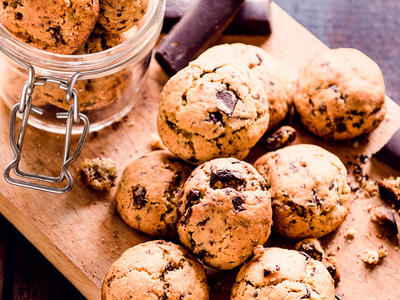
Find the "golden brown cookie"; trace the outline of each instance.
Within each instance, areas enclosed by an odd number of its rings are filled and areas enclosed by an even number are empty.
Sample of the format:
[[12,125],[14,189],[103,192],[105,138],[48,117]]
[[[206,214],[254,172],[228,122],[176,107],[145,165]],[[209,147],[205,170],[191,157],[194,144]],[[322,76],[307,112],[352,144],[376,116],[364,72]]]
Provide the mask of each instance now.
[[205,273],[202,266],[182,247],[169,242],[159,240],[139,244],[133,247],[124,252],[120,258],[114,262],[108,271],[104,280],[102,288],[102,300],[123,300],[127,299],[148,300],[168,299],[175,300],[209,300],[209,293]]
[[174,154],[191,163],[198,164],[217,157],[235,157],[241,159],[245,157],[265,132],[268,126],[269,117],[268,110],[268,102],[260,82],[250,71],[247,67],[228,65],[224,65],[214,68],[208,68],[194,62],[179,72],[168,81],[162,91],[160,101],[158,119],[158,131],[164,145]]
[[385,100],[385,87],[382,73],[378,65],[370,58],[358,50],[354,49],[341,48],[326,51],[310,60],[300,71],[297,83],[297,90],[295,94],[295,107],[304,126],[314,134],[327,139],[341,140],[353,138],[372,131],[381,123],[385,116],[386,111]]
[[176,233],[176,224],[178,220],[178,216],[177,197],[180,190],[192,170],[187,164],[166,151],[154,151],[140,158],[128,165],[122,174],[116,194],[117,208],[123,220],[133,228],[154,236],[165,237],[173,237]]
[[116,163],[111,159],[98,157],[93,159],[85,159],[81,165],[80,173],[80,177],[84,184],[91,187],[96,190],[101,191],[105,191],[110,189],[115,186],[115,181],[117,174],[117,168]]
[[338,157],[318,146],[302,144],[287,147],[264,155],[255,162],[255,167],[265,179],[270,188],[272,201],[274,228],[278,233],[288,238],[297,239],[312,237],[318,238],[335,230],[343,221],[347,214],[350,203],[350,188],[347,182],[347,172],[345,167]]
[[1,2],[0,9],[0,22],[13,34],[22,41],[42,50],[62,54],[71,54],[84,44],[93,30],[99,16],[99,0],[54,0],[50,1],[36,0],[7,0]]
[[269,102],[269,112],[270,118],[268,131],[276,129],[288,114],[292,104],[293,89],[294,85],[291,81],[288,75],[288,70],[286,66],[277,59],[259,47],[238,43],[226,44],[215,46],[207,50],[196,59],[196,63],[209,67],[216,64],[235,64],[248,67],[255,76],[258,77],[264,89]]
[[148,4],[148,0],[100,0],[100,12],[99,23],[107,30],[111,32],[117,33],[121,33],[127,31],[138,23],[144,15],[146,11]]
[[250,164],[233,158],[220,158],[205,163],[195,169],[183,187],[179,201],[179,211],[181,216],[178,226],[178,234],[182,243],[207,264],[217,269],[231,269],[243,263],[251,254],[254,246],[265,243],[269,236],[272,222],[271,213],[271,200],[264,180]]
[[[80,110],[85,111],[99,110],[109,106],[122,97],[123,94],[128,90],[132,75],[130,69],[126,68],[113,74],[97,78],[85,80],[78,80],[75,86],[79,96]],[[90,54],[109,49],[123,42],[125,39],[122,35],[110,33],[98,26],[86,42],[75,54]],[[47,84],[49,85],[36,87],[33,96],[33,101],[41,103],[46,102],[64,110],[68,110],[71,104],[66,102],[66,91],[59,89],[57,85]]]
[[292,250],[288,250],[280,248],[264,248],[258,245],[254,250],[254,256],[252,260],[244,265],[240,270],[232,290],[231,300],[263,299],[274,300],[279,300],[283,299],[292,300],[306,299],[321,300],[335,300],[335,294],[334,282],[329,273],[322,263],[313,259],[305,253]]

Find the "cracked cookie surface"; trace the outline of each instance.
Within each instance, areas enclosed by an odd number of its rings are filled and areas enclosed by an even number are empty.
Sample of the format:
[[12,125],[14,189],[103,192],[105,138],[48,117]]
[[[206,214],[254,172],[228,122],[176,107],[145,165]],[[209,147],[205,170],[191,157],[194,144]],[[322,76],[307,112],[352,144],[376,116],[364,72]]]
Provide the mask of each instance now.
[[264,155],[255,162],[255,167],[266,180],[270,188],[273,212],[274,229],[280,234],[288,238],[299,239],[309,237],[318,238],[335,230],[343,221],[347,214],[350,203],[350,188],[347,182],[347,170],[338,157],[318,146],[314,145],[301,144],[287,147]]
[[254,250],[254,256],[252,260],[244,265],[240,270],[232,290],[231,300],[258,299],[263,299],[278,300],[282,299],[289,300],[309,299],[316,300],[331,300],[335,299],[335,290],[333,281],[329,273],[322,263],[313,259],[305,253],[292,250],[288,250],[280,248],[264,248],[258,245]]
[[238,43],[226,44],[215,46],[207,50],[196,59],[196,63],[210,67],[215,64],[230,63],[248,67],[255,76],[258,77],[265,91],[269,104],[269,115],[270,117],[268,130],[274,130],[284,120],[288,113],[292,104],[292,99],[294,84],[287,75],[288,73],[287,67],[277,59],[259,47]]
[[383,120],[386,112],[385,99],[385,87],[382,73],[378,65],[370,58],[356,49],[341,48],[327,51],[312,59],[302,68],[299,74],[294,101],[296,109],[300,116],[301,121],[307,129],[316,135],[328,139],[340,140],[353,138],[371,131],[377,127]]
[[191,163],[198,164],[214,158],[231,156],[241,159],[245,157],[267,129],[269,120],[268,107],[268,101],[260,82],[250,71],[247,67],[229,65],[221,65],[212,69],[207,68],[192,62],[189,66],[180,71],[166,83],[161,94],[158,118],[158,131],[164,145],[174,154]]
[[71,54],[81,47],[85,42],[93,30],[99,16],[99,0],[54,0],[50,1],[34,0],[5,0],[0,5],[0,21],[11,33],[24,42],[42,50],[62,54]]
[[100,12],[99,23],[107,30],[111,32],[117,33],[121,33],[126,31],[133,27],[141,20],[145,13],[148,5],[148,0],[100,0]]
[[272,221],[272,216],[270,196],[265,181],[250,164],[231,158],[220,158],[208,162],[196,168],[186,182],[181,192],[179,200],[179,207],[180,219],[178,223],[178,234],[181,242],[208,265],[220,269],[232,269],[245,261],[251,254],[254,246],[265,243],[269,237]]
[[108,271],[104,280],[102,288],[102,300],[142,299],[151,300],[167,299],[176,300],[209,300],[209,293],[205,273],[201,264],[194,259],[183,247],[167,242],[160,240],[156,240],[137,245],[125,251],[119,259],[114,262]]
[[178,212],[177,199],[179,191],[190,173],[191,169],[187,164],[166,151],[154,151],[138,159],[127,166],[122,175],[119,183],[116,195],[117,208],[120,215],[125,222],[132,227],[153,236],[168,237],[172,237],[176,235],[176,224],[178,220]]

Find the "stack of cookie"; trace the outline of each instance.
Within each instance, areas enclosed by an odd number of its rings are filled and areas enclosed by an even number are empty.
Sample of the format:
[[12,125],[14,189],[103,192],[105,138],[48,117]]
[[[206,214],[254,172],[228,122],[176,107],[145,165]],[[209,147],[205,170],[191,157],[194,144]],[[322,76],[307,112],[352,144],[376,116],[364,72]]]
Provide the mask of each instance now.
[[[148,0],[101,1],[97,0],[55,0],[50,3],[39,0],[3,1],[0,7],[0,21],[5,28],[21,41],[42,50],[58,54],[75,55],[91,54],[109,49],[123,42],[126,38],[127,32],[138,24],[146,12]],[[113,74],[95,79],[78,81],[75,87],[79,93],[80,105],[81,110],[86,111],[97,110],[107,107],[121,96],[127,89],[133,76],[128,68]],[[38,86],[32,100],[34,105],[41,106],[49,104],[53,105],[64,110],[68,110],[70,105],[65,101],[65,92],[54,85]],[[13,93],[17,99],[21,87],[26,79],[23,68],[18,72],[9,72],[17,77],[9,80],[7,84],[12,83]]]
[[[241,44],[217,46],[208,50],[169,80],[161,93],[157,123],[160,136],[164,144],[173,155],[166,151],[155,151],[131,163],[122,175],[116,197],[118,210],[124,221],[132,227],[158,238],[173,238],[177,235],[179,240],[194,256],[189,256],[181,247],[171,243],[155,241],[136,246],[126,252],[110,269],[103,284],[102,299],[209,299],[204,272],[195,257],[204,265],[220,270],[231,270],[243,264],[232,289],[231,299],[335,299],[335,291],[332,268],[325,267],[327,260],[317,239],[336,230],[345,219],[350,205],[350,188],[347,181],[347,170],[338,157],[319,146],[302,144],[285,147],[263,155],[252,165],[243,161],[253,147],[264,135],[277,136],[285,143],[293,139],[272,133],[288,116],[293,101],[301,122],[314,134],[329,140],[342,140],[368,133],[378,126],[385,116],[385,90],[382,75],[378,66],[361,52],[351,49],[330,50],[311,60],[300,72],[296,89],[281,63],[260,48]],[[302,240],[294,250],[273,247],[265,248],[272,229],[279,235],[291,240]],[[280,132],[292,134],[286,127]],[[189,164],[198,165],[193,171]]]

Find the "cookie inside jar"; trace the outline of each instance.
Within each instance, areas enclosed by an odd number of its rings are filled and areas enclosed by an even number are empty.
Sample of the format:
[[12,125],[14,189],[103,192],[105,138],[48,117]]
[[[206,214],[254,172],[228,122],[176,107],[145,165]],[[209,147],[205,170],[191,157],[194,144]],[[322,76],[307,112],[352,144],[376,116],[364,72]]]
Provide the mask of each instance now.
[[[7,75],[0,84],[0,96],[10,108],[19,101],[23,85],[29,78],[28,70],[20,61],[25,61],[33,66],[35,73],[35,78],[41,76],[46,79],[44,84],[35,84],[32,96],[32,104],[42,109],[44,113],[38,114],[32,111],[29,123],[44,130],[59,133],[65,133],[65,121],[57,118],[57,113],[69,111],[74,99],[67,101],[67,87],[74,75],[80,74],[74,86],[78,96],[80,112],[88,116],[91,125],[89,130],[96,131],[105,127],[120,119],[132,109],[137,99],[141,97],[152,55],[152,50],[161,30],[163,12],[161,2],[149,0],[137,1],[137,6],[129,8],[137,11],[135,20],[131,20],[124,30],[116,31],[106,29],[99,21],[103,11],[99,9],[95,24],[92,28],[84,28],[90,31],[86,38],[82,39],[84,43],[76,41],[74,47],[65,52],[65,45],[59,49],[53,40],[56,36],[55,32],[52,37],[35,32],[29,33],[32,37],[27,43],[26,37],[16,32],[4,22],[9,8],[0,7],[0,34],[6,38],[2,42],[9,43],[14,55],[18,57],[18,62],[4,55],[0,57],[0,64]],[[38,17],[49,22],[57,22],[48,14],[52,9],[38,11]],[[51,49],[38,42],[46,38],[46,43],[52,45]],[[60,27],[60,38],[67,33]],[[49,6],[65,5],[56,1]],[[82,129],[77,126],[72,133],[77,133]],[[29,9],[34,10],[36,6],[30,3]],[[69,33],[78,35],[78,31]],[[120,14],[116,12],[120,19]],[[64,82],[61,86],[60,81]]]

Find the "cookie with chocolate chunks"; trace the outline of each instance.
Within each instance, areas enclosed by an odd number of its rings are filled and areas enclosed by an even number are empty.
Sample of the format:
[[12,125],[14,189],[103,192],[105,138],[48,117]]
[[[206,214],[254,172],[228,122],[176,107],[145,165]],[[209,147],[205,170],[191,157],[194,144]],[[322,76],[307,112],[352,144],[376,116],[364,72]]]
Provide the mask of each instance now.
[[173,243],[160,240],[155,240],[148,242],[139,244],[125,251],[120,258],[113,263],[107,273],[103,282],[101,293],[101,300],[144,299],[209,300],[209,290],[204,269],[200,263],[182,247]]
[[208,68],[194,62],[192,64],[179,72],[166,83],[161,94],[158,118],[158,131],[163,143],[172,153],[193,164],[198,164],[217,157],[234,157],[243,159],[262,136],[268,127],[269,120],[268,101],[260,82],[246,67],[236,66],[225,64]]
[[24,1],[8,0],[2,2],[0,6],[0,21],[3,26],[20,40],[39,49],[60,54],[72,54],[84,44],[93,30],[99,16],[99,0],[54,0],[50,1],[36,0]]
[[348,212],[350,201],[350,188],[347,182],[347,172],[345,167],[338,157],[322,148],[315,145],[300,144],[286,147],[276,151],[267,153],[255,162],[255,167],[266,180],[270,188],[272,202],[274,227],[277,232],[283,236],[294,239],[298,239],[312,237],[317,238],[325,235],[336,229],[344,220]]
[[185,183],[179,201],[179,207],[180,219],[178,223],[178,233],[180,241],[199,258],[208,265],[218,269],[232,269],[241,264],[251,255],[254,246],[265,243],[269,236],[272,222],[271,199],[264,180],[250,164],[233,158],[222,158],[209,161],[197,167]]
[[385,98],[385,86],[382,73],[378,65],[370,58],[358,50],[349,48],[341,48],[328,50],[310,60],[301,70],[298,77],[297,88],[294,99],[296,109],[304,126],[315,135],[331,140],[339,140],[350,139],[371,132],[384,120],[386,111]]
[[322,263],[313,259],[303,252],[278,248],[264,248],[258,245],[254,250],[254,256],[252,260],[244,265],[240,270],[237,276],[236,281],[232,289],[231,300],[260,299],[296,299],[333,300],[335,297],[335,290],[333,281],[327,270]]
[[154,151],[138,159],[127,166],[123,173],[119,183],[116,195],[117,208],[120,215],[125,222],[133,228],[141,231],[153,236],[164,237],[173,237],[176,233],[176,223],[178,219],[178,215],[177,200],[180,189],[190,173],[191,169],[187,164],[172,155],[166,151]]

